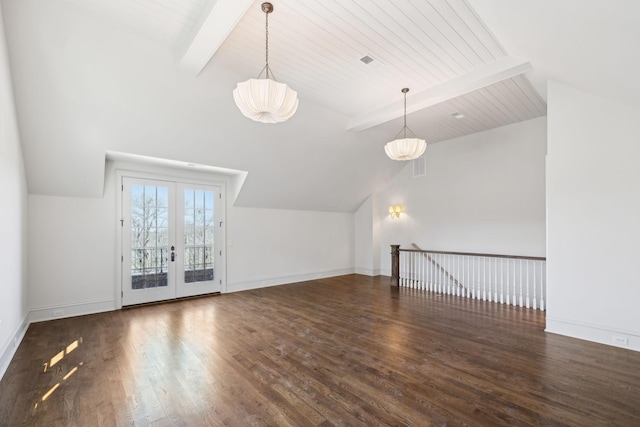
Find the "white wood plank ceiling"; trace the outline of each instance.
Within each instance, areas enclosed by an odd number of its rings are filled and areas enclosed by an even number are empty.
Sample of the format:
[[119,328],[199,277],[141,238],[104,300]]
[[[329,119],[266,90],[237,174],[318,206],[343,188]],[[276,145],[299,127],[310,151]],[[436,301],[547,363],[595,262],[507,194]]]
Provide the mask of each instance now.
[[[356,119],[361,118],[365,121],[368,114],[389,107],[395,112],[371,123],[379,124],[401,116],[402,98],[400,88],[409,87],[408,110],[412,112],[411,101],[418,95],[462,79],[471,74],[507,58],[507,53],[464,0],[354,0],[350,1],[328,0],[285,1],[274,2],[274,11],[269,18],[270,46],[270,64],[277,78],[299,92],[301,102],[307,99]],[[416,134],[434,142],[540,116],[546,114],[546,106],[524,76],[513,73],[499,83],[479,87],[469,93],[448,89],[451,95],[416,113],[413,119]],[[260,8],[260,1],[255,1],[215,55],[213,61],[223,61],[239,72],[239,81],[257,75],[264,63],[264,14]],[[449,113],[459,109],[466,119],[452,121]],[[368,65],[359,60],[365,56],[375,58],[374,62]]]
[[[418,136],[431,141],[439,141],[545,115],[547,106],[523,73],[532,68],[527,62],[510,57],[465,0],[275,0],[273,13],[269,16],[270,64],[277,79],[299,92],[300,103],[313,102],[350,117],[351,122],[347,129],[357,131],[370,127],[397,124],[402,114],[402,87],[410,87],[407,104],[410,115],[410,126]],[[238,74],[238,82],[257,76],[264,65],[265,49],[265,16],[260,6],[263,1],[235,0],[63,0],[119,21],[130,28],[176,47],[177,52],[187,52],[181,64],[197,75],[209,60],[222,64]],[[454,119],[449,115],[456,110],[464,114],[465,119]],[[366,55],[375,60],[368,65],[360,60]]]
[[[523,75],[512,78],[418,111],[407,116],[407,124],[411,131],[429,143],[442,141],[482,131],[541,116],[546,114],[546,106],[529,82]],[[399,131],[402,127],[402,119],[398,118],[383,125],[386,129]],[[459,119],[454,117],[452,113],[461,113],[465,118]]]

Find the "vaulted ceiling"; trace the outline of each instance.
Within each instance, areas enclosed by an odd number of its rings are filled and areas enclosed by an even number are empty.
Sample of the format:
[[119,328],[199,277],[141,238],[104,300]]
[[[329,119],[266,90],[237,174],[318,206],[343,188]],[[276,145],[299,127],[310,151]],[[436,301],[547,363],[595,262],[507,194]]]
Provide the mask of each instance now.
[[[256,123],[242,116],[230,95],[237,82],[256,77],[264,65],[265,23],[259,0],[2,0],[17,108],[30,193],[83,197],[103,197],[105,153],[116,152],[245,171],[249,173],[236,205],[353,212],[368,195],[378,190],[405,165],[386,158],[383,147],[402,127],[402,87],[409,87],[407,124],[415,134],[433,143],[545,115],[546,81],[550,78],[640,106],[635,46],[639,34],[634,23],[640,15],[638,3],[620,0],[606,2],[498,0],[276,0],[269,19],[270,63],[277,79],[299,92],[300,110],[288,122],[272,125]],[[462,112],[463,120],[451,116]]]

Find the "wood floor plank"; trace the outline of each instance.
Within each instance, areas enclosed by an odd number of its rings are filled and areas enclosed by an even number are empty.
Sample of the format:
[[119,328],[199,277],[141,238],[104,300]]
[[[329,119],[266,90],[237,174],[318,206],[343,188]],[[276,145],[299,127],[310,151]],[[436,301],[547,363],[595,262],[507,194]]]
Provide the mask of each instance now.
[[0,426],[307,426],[358,425],[539,426],[640,425],[640,353],[545,333],[544,312],[470,299],[389,287],[389,278],[349,275],[238,293],[178,301],[31,325],[0,385]]

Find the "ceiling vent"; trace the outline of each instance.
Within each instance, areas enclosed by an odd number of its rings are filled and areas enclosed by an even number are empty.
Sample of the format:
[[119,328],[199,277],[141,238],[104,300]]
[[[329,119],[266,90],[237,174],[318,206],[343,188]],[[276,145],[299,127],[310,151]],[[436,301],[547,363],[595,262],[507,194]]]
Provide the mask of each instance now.
[[449,114],[456,119],[462,119],[466,117],[462,114],[463,113],[458,112],[454,112]]
[[381,62],[369,55],[365,55],[359,60],[363,63],[373,68],[377,68],[381,66],[382,64]]

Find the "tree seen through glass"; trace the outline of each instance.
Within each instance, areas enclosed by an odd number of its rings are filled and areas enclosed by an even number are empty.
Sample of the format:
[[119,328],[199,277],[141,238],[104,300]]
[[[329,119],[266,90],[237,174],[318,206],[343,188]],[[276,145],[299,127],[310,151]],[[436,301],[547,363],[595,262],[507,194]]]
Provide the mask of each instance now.
[[185,247],[184,270],[184,283],[189,283],[214,280],[214,193],[210,191],[190,189],[184,189],[184,241]]
[[131,185],[131,271],[132,289],[142,289],[164,287],[168,285],[167,277],[168,245],[168,188],[148,185]]

